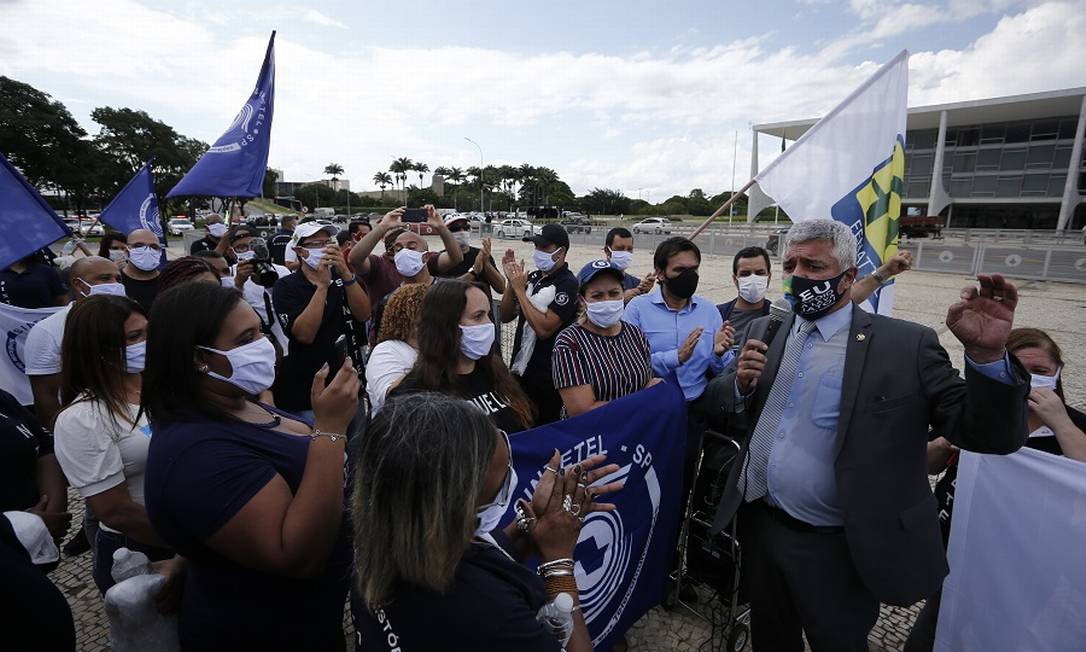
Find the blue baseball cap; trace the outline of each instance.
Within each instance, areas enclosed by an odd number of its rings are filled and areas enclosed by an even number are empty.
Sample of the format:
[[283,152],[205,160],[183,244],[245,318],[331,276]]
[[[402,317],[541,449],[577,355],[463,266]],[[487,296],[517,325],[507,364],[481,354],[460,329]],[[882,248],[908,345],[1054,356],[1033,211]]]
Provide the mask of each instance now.
[[582,287],[593,279],[599,274],[605,272],[610,272],[621,282],[625,274],[624,270],[616,265],[608,259],[599,259],[590,262],[583,266],[578,275],[578,282]]

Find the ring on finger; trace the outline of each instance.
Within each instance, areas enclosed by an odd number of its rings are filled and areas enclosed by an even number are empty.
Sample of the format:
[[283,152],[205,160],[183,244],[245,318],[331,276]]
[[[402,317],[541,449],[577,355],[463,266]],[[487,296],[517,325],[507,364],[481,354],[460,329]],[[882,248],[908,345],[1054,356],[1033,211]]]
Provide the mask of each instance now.
[[554,473],[555,475],[559,475],[559,473],[557,469],[553,468],[548,465],[545,465],[544,470],[547,471]]
[[572,511],[573,502],[571,494],[564,494],[562,506],[564,510],[568,512]]

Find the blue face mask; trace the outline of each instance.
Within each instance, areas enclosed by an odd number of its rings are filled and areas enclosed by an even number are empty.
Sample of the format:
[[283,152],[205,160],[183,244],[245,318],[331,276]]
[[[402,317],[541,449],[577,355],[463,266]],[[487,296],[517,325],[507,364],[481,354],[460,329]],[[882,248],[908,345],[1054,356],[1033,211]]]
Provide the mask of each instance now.
[[131,374],[140,373],[145,369],[146,345],[146,340],[126,346],[126,371]]
[[533,255],[533,260],[537,269],[545,273],[551,271],[556,265],[554,258],[561,250],[561,248],[549,253],[536,250]]

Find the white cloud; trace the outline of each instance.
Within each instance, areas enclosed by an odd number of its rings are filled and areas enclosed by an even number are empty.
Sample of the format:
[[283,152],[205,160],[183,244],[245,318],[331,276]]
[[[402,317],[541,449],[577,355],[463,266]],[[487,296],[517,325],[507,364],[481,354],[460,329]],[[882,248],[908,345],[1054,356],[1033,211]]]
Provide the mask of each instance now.
[[[488,163],[530,163],[551,166],[579,192],[595,186],[620,188],[633,196],[638,188],[651,189],[654,201],[700,186],[712,194],[731,185],[733,131],[740,129],[737,186],[749,171],[750,122],[806,118],[825,112],[876,69],[878,62],[847,63],[839,52],[808,52],[759,35],[709,48],[640,51],[631,55],[555,52],[525,54],[477,47],[391,48],[353,45],[348,54],[327,52],[286,28],[277,36],[277,90],[271,163],[293,179],[316,178],[330,160],[343,164],[356,189],[368,187],[371,176],[396,156],[408,156],[431,165],[477,166],[477,153],[461,139],[467,134],[483,142]],[[91,106],[112,105],[142,108],[193,136],[212,142],[232,117],[255,81],[267,34],[235,36],[193,14],[184,17],[144,7],[134,0],[97,0],[93,3],[0,3],[0,73],[35,84],[59,97],[80,97],[93,103],[71,107],[82,120]],[[915,53],[911,61],[913,105],[1086,84],[1086,16],[1079,4],[1053,2],[1004,17],[990,33],[961,48]],[[1003,1],[951,0],[940,15],[986,11]],[[853,8],[869,28],[879,29],[878,5],[867,0],[853,0]],[[922,4],[907,4],[896,9],[910,25],[927,24]],[[575,143],[559,151],[554,142]],[[893,38],[889,25],[879,38]],[[764,147],[763,164],[772,156]]]
[[347,25],[339,20],[328,16],[314,9],[309,8],[301,11],[300,16],[303,20],[320,26],[341,28],[342,29],[347,29]]

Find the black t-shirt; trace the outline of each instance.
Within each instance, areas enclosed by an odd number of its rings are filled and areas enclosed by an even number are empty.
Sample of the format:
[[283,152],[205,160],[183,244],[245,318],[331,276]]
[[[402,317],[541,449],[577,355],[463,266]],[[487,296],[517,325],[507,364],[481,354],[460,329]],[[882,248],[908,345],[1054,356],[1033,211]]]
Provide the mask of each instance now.
[[[275,393],[277,407],[295,411],[311,409],[310,392],[314,376],[321,367],[331,359],[336,339],[346,332],[345,301],[345,291],[337,278],[328,288],[321,323],[311,344],[305,344],[296,339],[292,332],[293,323],[305,309],[316,291],[316,287],[305,277],[303,271],[299,270],[279,280],[272,289],[272,297],[278,320],[289,340],[289,352],[278,375]],[[354,360],[357,369],[362,370],[358,360]]]
[[37,419],[8,392],[0,390],[0,512],[25,510],[37,504],[41,495],[36,479],[36,464],[39,457],[53,453],[53,439]]
[[[445,393],[464,399],[473,404],[491,419],[495,426],[509,433],[525,430],[527,426],[504,397],[499,394],[484,370],[479,364],[470,374],[457,376],[458,380],[457,385]],[[389,395],[422,391],[414,374],[410,374],[395,388],[391,391]]]
[[[458,278],[472,271],[472,269],[481,250],[478,248],[469,246],[468,251],[464,253],[462,262],[445,272],[441,273],[436,272],[436,265],[431,268],[431,273],[446,278]],[[492,256],[487,256],[490,264],[496,266]],[[438,257],[436,256],[432,258],[435,262]]]
[[[958,466],[958,455],[955,451],[950,459],[945,472],[934,488],[934,493],[938,503],[939,510],[938,515],[943,538],[944,546],[948,544],[950,533],[951,521],[954,504]],[[1063,451],[1056,436],[1032,436],[1027,439],[1025,447],[1035,449],[1055,455],[1063,456]],[[1086,431],[1086,415],[1066,405],[1068,414],[1075,426],[1081,430]]]
[[136,301],[145,311],[149,312],[152,304],[159,291],[160,281],[160,275],[156,275],[154,278],[146,280],[135,279],[122,272],[121,279],[128,297]]
[[285,265],[285,254],[286,248],[293,236],[293,231],[285,229],[279,229],[268,239],[268,249],[273,262],[280,265]]
[[[458,565],[452,588],[444,594],[413,585],[401,584],[396,590],[392,603],[372,612],[364,608],[355,614],[361,648],[369,652],[426,652],[438,650],[542,652],[561,650],[559,641],[536,620],[537,611],[548,601],[542,579],[491,544],[473,542]],[[509,544],[502,531],[494,531],[493,537],[508,550]]]
[[[548,339],[537,338],[533,351],[523,375],[526,378],[538,378],[547,383],[551,383],[552,367],[552,355],[554,344],[558,334],[575,320],[578,312],[578,298],[579,282],[565,263],[561,268],[549,275],[545,275],[539,270],[534,271],[528,275],[528,291],[530,295],[542,288],[553,286],[555,290],[554,298],[547,309],[560,317],[561,324]],[[521,348],[525,319],[522,312],[517,320],[516,331],[512,359],[515,361]]]
[[30,309],[57,306],[57,296],[66,295],[67,289],[58,270],[50,265],[35,260],[21,273],[8,268],[0,270],[0,302],[19,307]]
[[213,239],[209,236],[205,235],[206,236],[198,240],[194,241],[190,247],[190,255],[194,255],[198,252],[215,250],[218,245],[218,239]]

